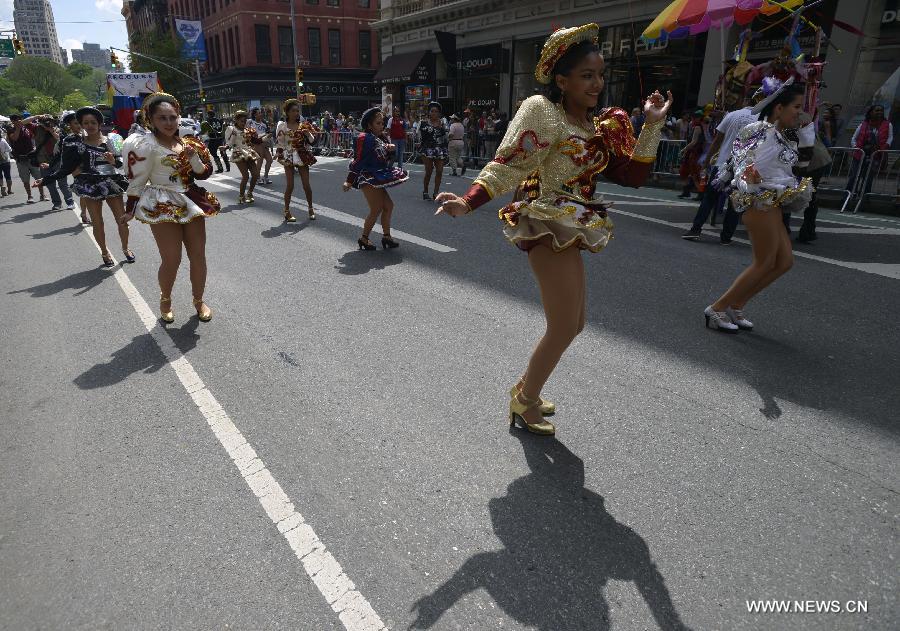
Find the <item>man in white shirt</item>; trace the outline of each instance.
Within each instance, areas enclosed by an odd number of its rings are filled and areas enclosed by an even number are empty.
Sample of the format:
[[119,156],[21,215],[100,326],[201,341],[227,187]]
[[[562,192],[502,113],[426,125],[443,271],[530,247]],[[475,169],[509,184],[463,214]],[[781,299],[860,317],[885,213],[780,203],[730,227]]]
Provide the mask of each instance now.
[[[715,189],[712,184],[717,172],[724,167],[731,152],[731,148],[741,129],[758,120],[758,115],[752,114],[752,105],[727,113],[717,127],[715,137],[707,153],[703,167],[709,170],[711,159],[715,156],[716,160],[707,178],[708,183],[691,228],[682,235],[682,239],[699,241],[703,227],[711,212],[719,213],[727,203],[727,207],[720,236],[721,244],[729,245],[740,218],[731,205],[728,195]],[[762,98],[762,93],[759,89],[753,96],[754,104]]]
[[466,169],[466,165],[462,158],[464,147],[465,129],[458,115],[454,114],[450,116],[451,123],[449,129],[449,141],[448,145],[449,159],[449,164],[452,170],[452,175],[457,177],[457,167],[459,166],[461,170],[461,174],[465,175]]

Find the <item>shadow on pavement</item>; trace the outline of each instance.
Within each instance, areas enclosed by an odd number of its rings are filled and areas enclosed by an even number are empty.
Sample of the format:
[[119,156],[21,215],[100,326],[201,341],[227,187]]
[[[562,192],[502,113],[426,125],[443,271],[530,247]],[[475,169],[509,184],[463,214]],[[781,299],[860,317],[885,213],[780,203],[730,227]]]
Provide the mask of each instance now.
[[[157,372],[167,364],[167,359],[149,333],[137,336],[126,346],[114,352],[109,361],[97,364],[75,378],[72,382],[84,391],[114,385],[123,381],[131,374],[139,372],[150,374]],[[196,333],[199,321],[196,317],[192,317],[179,328],[167,327],[167,331],[181,352],[186,353],[195,347],[200,335]]]
[[342,274],[347,275],[357,275],[364,274],[370,271],[385,269],[386,267],[402,263],[403,257],[398,251],[387,251],[381,250],[371,251],[353,250],[341,256],[335,268]]
[[607,630],[612,628],[604,590],[609,580],[633,582],[661,630],[685,630],[673,603],[664,579],[653,562],[647,545],[640,536],[607,512],[602,497],[584,487],[584,463],[557,439],[534,436],[516,428],[510,432],[521,441],[531,473],[510,483],[505,496],[490,500],[489,507],[494,532],[504,545],[502,550],[480,553],[467,560],[448,581],[433,593],[418,600],[413,607],[418,616],[409,629],[429,629],[459,600],[472,591],[484,589],[506,614],[521,624],[544,631],[567,629],[588,629]]
[[48,297],[69,289],[78,290],[72,295],[79,296],[99,285],[106,279],[111,277],[112,271],[103,267],[99,267],[74,273],[52,282],[34,286],[29,288],[11,291],[7,294],[30,293],[32,297],[39,298]]
[[27,235],[34,239],[43,239],[56,236],[73,235],[81,233],[86,227],[80,224],[74,225],[44,233],[38,233]]
[[[23,223],[31,220],[40,218],[52,213],[59,212],[48,209],[44,211],[24,213],[14,216],[4,221],[0,222],[0,224],[19,223]],[[9,208],[15,208],[24,204],[18,204],[18,205],[6,207]]]
[[282,223],[280,224],[269,228],[261,232],[261,235],[266,238],[273,238],[285,235],[294,235],[305,229],[309,224],[293,223]]

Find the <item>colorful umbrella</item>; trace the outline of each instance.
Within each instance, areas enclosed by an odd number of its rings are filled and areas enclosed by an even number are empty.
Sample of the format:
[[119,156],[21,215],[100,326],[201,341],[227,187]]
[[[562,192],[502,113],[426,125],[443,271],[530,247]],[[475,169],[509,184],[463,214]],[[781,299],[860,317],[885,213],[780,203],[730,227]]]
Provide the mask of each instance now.
[[748,24],[759,14],[770,15],[781,10],[791,11],[803,5],[805,0],[676,0],[664,9],[641,35],[646,40],[655,40],[663,38],[675,39],[699,34],[714,28],[726,28],[735,22],[742,25]]

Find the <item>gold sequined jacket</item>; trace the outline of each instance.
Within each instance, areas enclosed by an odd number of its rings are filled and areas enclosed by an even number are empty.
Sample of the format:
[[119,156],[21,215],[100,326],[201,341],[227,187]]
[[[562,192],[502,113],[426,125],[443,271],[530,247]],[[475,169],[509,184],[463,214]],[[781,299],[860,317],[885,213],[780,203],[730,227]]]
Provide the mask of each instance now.
[[[545,221],[557,220],[567,215],[578,214],[581,225],[597,228],[608,221],[592,199],[595,192],[595,182],[601,173],[609,180],[627,186],[638,187],[645,182],[655,158],[663,120],[645,124],[639,137],[635,139],[628,114],[619,108],[607,108],[594,118],[594,133],[569,121],[562,107],[543,96],[536,95],[525,100],[511,122],[494,159],[485,166],[464,198],[472,210],[494,197],[521,186],[527,205],[527,213],[530,218]],[[513,226],[523,208],[520,201],[502,208],[499,216]]]

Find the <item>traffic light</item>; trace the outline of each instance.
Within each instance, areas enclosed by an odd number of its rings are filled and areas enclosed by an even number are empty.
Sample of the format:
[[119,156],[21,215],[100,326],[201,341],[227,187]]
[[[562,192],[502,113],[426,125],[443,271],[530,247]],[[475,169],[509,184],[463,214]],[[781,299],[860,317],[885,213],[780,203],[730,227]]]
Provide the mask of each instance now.
[[23,43],[17,38],[13,38],[13,47],[16,54],[20,55],[24,55],[25,51]]
[[115,68],[119,66],[119,61],[114,51],[110,50],[110,62],[111,66]]
[[301,68],[296,71],[296,77],[298,86],[303,86],[304,72],[305,71]]
[[201,88],[199,91],[199,96],[201,103],[205,103],[206,99],[205,95],[205,91]]

